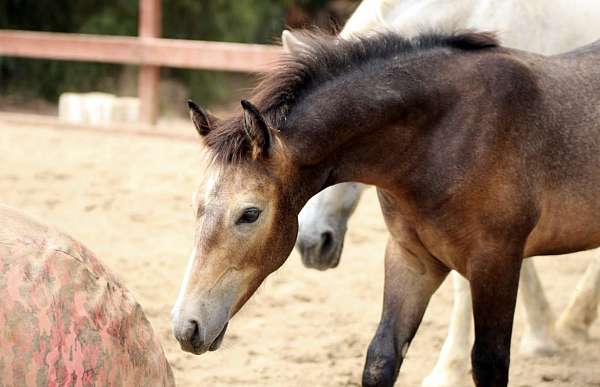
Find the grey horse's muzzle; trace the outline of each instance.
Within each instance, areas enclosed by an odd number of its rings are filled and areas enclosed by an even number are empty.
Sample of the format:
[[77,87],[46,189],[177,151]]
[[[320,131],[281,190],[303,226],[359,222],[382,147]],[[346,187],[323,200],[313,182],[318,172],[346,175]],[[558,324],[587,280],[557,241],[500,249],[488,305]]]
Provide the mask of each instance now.
[[341,233],[337,233],[331,229],[327,229],[320,233],[318,239],[299,238],[296,244],[296,246],[301,255],[302,261],[306,267],[321,270],[325,270],[337,267],[339,263],[343,246],[345,230]]

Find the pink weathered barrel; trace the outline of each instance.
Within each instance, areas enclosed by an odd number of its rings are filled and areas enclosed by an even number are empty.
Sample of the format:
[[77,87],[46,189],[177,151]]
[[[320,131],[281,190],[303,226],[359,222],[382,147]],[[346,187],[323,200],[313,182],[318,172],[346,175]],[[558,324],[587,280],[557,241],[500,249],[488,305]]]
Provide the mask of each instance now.
[[0,386],[174,386],[173,375],[160,344],[141,308],[129,292],[101,263],[90,251],[72,238],[42,225],[7,207],[0,206]]

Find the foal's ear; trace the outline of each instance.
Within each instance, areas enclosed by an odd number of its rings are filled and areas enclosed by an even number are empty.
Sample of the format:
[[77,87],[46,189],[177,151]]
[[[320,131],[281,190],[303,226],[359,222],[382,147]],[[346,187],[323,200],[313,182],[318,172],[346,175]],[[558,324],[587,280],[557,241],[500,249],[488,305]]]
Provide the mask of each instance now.
[[244,111],[243,116],[243,127],[252,145],[252,152],[253,158],[263,157],[265,158],[269,157],[272,144],[272,136],[271,131],[263,117],[256,107],[247,100],[242,100],[241,104]]
[[288,30],[283,30],[281,37],[282,45],[284,50],[290,53],[297,53],[306,50],[310,47],[300,39],[294,35],[294,33]]
[[210,132],[211,128],[211,116],[191,100],[187,100],[187,104],[190,111],[190,117],[196,128],[200,136],[205,136]]

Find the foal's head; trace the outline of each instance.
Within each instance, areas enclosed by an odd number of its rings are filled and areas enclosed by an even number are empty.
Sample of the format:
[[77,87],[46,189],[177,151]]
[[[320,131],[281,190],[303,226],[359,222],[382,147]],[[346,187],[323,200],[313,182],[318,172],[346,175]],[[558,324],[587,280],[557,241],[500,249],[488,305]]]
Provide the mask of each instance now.
[[205,177],[194,196],[193,204],[196,215],[195,245],[173,314],[174,333],[184,350],[198,354],[218,348],[230,317],[234,315],[267,276],[281,265],[293,247],[297,232],[297,206],[289,200],[288,187],[293,186],[294,172],[282,150],[283,146],[276,133],[252,104],[242,100],[243,114],[234,120],[221,121],[206,113],[190,100],[189,105],[192,119],[211,155],[211,159],[203,173]]

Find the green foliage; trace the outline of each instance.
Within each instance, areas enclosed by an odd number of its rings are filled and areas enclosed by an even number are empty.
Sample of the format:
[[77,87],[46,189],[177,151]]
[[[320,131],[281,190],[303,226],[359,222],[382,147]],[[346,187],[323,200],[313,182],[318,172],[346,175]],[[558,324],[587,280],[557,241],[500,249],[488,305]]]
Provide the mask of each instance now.
[[[163,36],[168,38],[219,41],[230,41],[246,43],[272,43],[284,27],[284,8],[279,0],[261,0],[257,1],[239,0],[235,1],[227,0],[178,0],[163,3]],[[175,69],[165,69],[165,75],[182,81],[189,89],[190,96],[201,103],[206,104],[224,102],[240,84],[246,88],[249,84],[249,77],[239,74],[235,75],[222,72],[206,71],[191,71]]]
[[[137,0],[124,0],[113,2],[109,5],[89,0],[70,1],[66,0],[41,1],[31,0],[0,0],[0,28],[73,33],[94,33],[118,35],[135,35],[137,31]],[[43,60],[34,60],[23,58],[0,58],[0,79],[2,86],[0,94],[17,94],[23,98],[40,97],[54,102],[60,93],[66,91],[115,90],[118,75],[123,67],[119,65]]]

